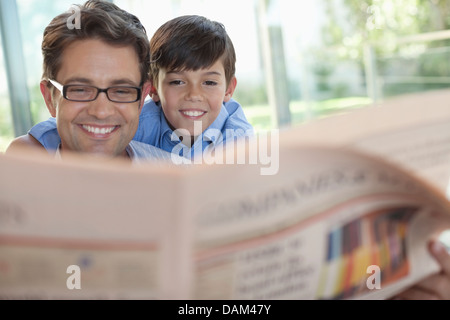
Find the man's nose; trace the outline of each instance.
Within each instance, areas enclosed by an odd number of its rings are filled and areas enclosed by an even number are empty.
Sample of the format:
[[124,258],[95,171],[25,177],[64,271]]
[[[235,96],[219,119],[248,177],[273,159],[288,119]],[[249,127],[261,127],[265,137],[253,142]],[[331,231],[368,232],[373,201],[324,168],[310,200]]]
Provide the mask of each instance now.
[[108,117],[114,114],[115,112],[115,107],[114,103],[109,100],[107,96],[106,92],[100,92],[96,99],[96,100],[90,102],[89,105],[88,110],[88,114],[94,116],[99,119],[103,119]]

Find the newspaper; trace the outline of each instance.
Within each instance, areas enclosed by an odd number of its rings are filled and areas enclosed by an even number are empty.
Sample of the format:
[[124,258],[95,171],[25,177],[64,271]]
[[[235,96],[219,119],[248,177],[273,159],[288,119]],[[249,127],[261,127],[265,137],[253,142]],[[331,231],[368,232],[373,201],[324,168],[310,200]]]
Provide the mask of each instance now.
[[448,128],[450,124],[450,89],[409,94],[392,98],[374,105],[339,115],[310,122],[285,132],[281,139],[286,143],[294,145],[303,142],[313,145],[329,145],[356,148],[393,162],[432,183],[438,188],[448,193],[447,188],[449,184],[450,170],[450,132]]
[[[450,93],[445,91],[406,98],[282,131],[276,147],[269,138],[270,152],[279,151],[277,174],[261,175],[264,164],[202,164],[187,166],[159,163],[132,165],[119,161],[105,161],[74,155],[59,162],[44,155],[14,154],[0,155],[0,299],[253,299],[387,299],[439,269],[428,253],[427,243],[450,227],[450,205],[445,195],[447,180],[445,132],[439,125],[450,121],[450,108],[445,109]],[[440,158],[430,154],[430,161],[410,162],[411,158],[418,159],[412,151],[425,155],[418,145],[440,151]],[[425,105],[427,115],[419,116]],[[246,141],[247,160],[250,141]]]

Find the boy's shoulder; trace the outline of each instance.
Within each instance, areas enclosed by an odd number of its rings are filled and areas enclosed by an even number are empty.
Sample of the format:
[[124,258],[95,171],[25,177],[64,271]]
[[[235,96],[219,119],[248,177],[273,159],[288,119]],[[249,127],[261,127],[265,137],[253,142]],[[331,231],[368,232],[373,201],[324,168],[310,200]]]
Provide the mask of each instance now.
[[56,119],[52,117],[40,122],[33,126],[28,132],[28,134],[38,141],[45,149],[49,150],[53,150],[57,149],[61,141],[57,130]]
[[162,112],[162,108],[158,105],[156,104],[154,100],[150,99],[149,99],[145,101],[140,114],[140,118],[155,117],[160,117],[160,116]]
[[245,131],[252,131],[253,127],[248,121],[246,117],[243,109],[241,105],[234,99],[230,99],[229,101],[224,104],[225,111],[229,114],[224,124],[223,129],[241,129]]
[[31,150],[41,152],[45,150],[40,142],[37,140],[32,136],[28,134],[26,134],[16,138],[10,143],[5,152],[6,153],[13,153],[18,151],[27,150],[27,151],[31,149]]
[[229,101],[224,103],[225,108],[229,115],[231,115],[235,113],[241,109],[242,111],[242,106],[237,101],[232,98]]
[[164,118],[162,115],[162,108],[158,105],[151,99],[144,102],[139,118],[139,124],[133,140],[135,140],[149,144],[154,145],[159,147],[159,139],[161,132],[162,122]]

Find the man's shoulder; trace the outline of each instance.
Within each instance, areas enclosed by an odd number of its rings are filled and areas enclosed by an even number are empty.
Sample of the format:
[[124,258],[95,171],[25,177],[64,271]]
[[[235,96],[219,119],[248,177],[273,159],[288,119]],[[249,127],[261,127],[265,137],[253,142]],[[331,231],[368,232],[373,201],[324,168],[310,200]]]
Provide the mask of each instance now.
[[133,151],[134,156],[135,158],[144,159],[159,159],[166,160],[170,159],[171,155],[169,152],[148,144],[134,140],[132,140],[129,145]]

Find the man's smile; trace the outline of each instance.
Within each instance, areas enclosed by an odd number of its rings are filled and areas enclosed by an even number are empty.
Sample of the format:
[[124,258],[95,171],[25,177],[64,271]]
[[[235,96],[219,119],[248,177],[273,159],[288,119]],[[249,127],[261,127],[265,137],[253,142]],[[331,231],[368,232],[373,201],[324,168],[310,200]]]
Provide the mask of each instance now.
[[84,125],[80,125],[80,126],[82,129],[90,134],[99,135],[108,135],[120,127],[118,126],[98,126],[90,125],[82,124]]

